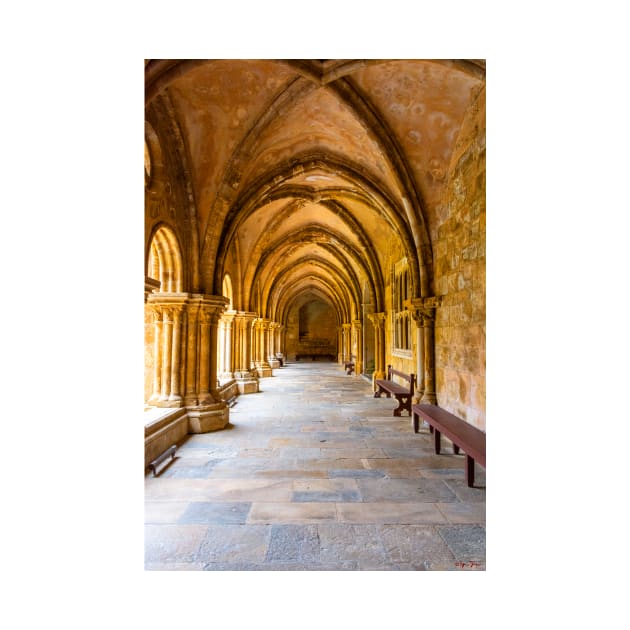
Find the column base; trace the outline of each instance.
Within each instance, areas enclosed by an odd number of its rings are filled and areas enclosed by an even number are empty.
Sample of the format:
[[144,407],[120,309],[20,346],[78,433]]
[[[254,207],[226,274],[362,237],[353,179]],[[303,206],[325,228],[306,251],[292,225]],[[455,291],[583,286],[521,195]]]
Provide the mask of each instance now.
[[372,375],[372,385],[373,391],[377,391],[376,380],[384,380],[386,377],[386,373],[383,371],[374,371]]
[[425,392],[422,396],[421,402],[427,404],[437,405],[437,401],[436,394],[434,393],[429,393]]
[[259,378],[270,377],[272,376],[272,370],[270,365],[265,363],[260,364],[256,365],[255,372]]
[[188,420],[188,432],[192,434],[209,432],[224,429],[229,422],[229,410],[226,404],[221,402],[208,405],[201,405],[195,408],[187,408]]
[[269,361],[270,367],[273,369],[279,368],[281,366],[280,361],[276,358],[270,358]]
[[257,378],[252,376],[248,376],[241,378],[236,377],[236,383],[240,394],[259,393],[259,383]]

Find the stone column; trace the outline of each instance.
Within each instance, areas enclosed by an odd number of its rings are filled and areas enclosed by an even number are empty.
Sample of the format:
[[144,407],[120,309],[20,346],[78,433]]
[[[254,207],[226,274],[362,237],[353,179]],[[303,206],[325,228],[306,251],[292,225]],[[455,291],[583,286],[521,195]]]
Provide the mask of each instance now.
[[198,386],[197,405],[187,407],[190,433],[203,433],[224,428],[229,420],[229,410],[226,404],[221,400],[217,390],[217,342],[219,321],[228,302],[223,296],[211,296],[202,294],[194,296],[199,308],[197,338],[199,342],[198,360],[196,366],[198,377]]
[[[282,365],[284,365],[284,361],[286,361],[286,357],[284,353],[284,345],[282,341],[283,337],[283,333],[284,327],[280,324],[276,324],[275,335],[275,352],[276,354],[280,353],[283,357],[283,361]],[[277,362],[280,363],[280,361]]]
[[415,404],[421,401],[425,390],[425,358],[424,345],[425,341],[424,336],[424,317],[419,310],[415,309],[412,313],[412,317],[416,324],[416,378],[417,384],[412,402]]
[[233,339],[234,335],[234,327],[235,311],[228,311],[222,315],[219,324],[219,360],[218,371],[220,381],[224,382],[234,378],[233,370],[233,349],[234,343]]
[[185,371],[182,362],[182,334],[183,314],[187,305],[189,294],[177,293],[166,294],[154,293],[147,297],[147,306],[154,312],[154,354],[152,394],[149,400],[149,404],[162,407],[180,407],[183,403],[181,392],[182,375]]
[[337,341],[338,357],[338,363],[343,366],[344,363],[344,349],[343,345],[344,341],[343,333],[343,329],[341,326],[337,328],[337,333],[338,337]]
[[199,335],[200,339],[199,364],[199,404],[206,404],[214,402],[210,393],[210,348],[211,344],[210,335],[210,328],[212,317],[212,313],[205,309],[202,304],[199,314],[199,326],[200,330]]
[[[412,305],[415,311],[413,316],[416,321],[418,326],[422,328],[422,345],[419,344],[418,349],[422,348],[423,360],[423,370],[419,373],[423,373],[422,394],[420,401],[424,403],[437,404],[435,381],[435,347],[434,336],[435,314],[436,308],[440,306],[442,300],[441,296],[432,296],[421,298],[415,298],[411,300]],[[420,378],[418,378],[418,389],[420,389]]]
[[162,313],[160,305],[149,305],[153,316],[154,328],[153,351],[153,368],[152,393],[149,399],[149,404],[156,405],[160,399],[161,389],[161,367],[162,329]]
[[361,320],[352,320],[352,350],[356,357],[355,362],[355,371],[357,375],[362,373],[363,369],[363,355],[362,332],[362,324]]
[[197,369],[198,355],[199,307],[199,303],[196,301],[189,304],[187,310],[187,317],[188,321],[187,334],[186,385],[184,403],[187,406],[195,406],[199,404],[198,393],[198,386],[199,382]]
[[183,306],[178,306],[171,309],[173,319],[172,326],[172,339],[171,362],[170,391],[168,399],[170,403],[176,403],[179,407],[183,399],[180,393],[180,377],[181,367],[180,363],[181,343],[181,332],[182,314]]
[[275,322],[269,322],[269,344],[268,361],[271,368],[280,368],[280,362],[276,356],[276,342],[277,330],[280,325]]
[[259,385],[257,373],[251,369],[252,361],[252,333],[253,323],[256,318],[256,313],[238,312],[235,316],[234,330],[236,338],[234,359],[235,357],[235,366],[234,374],[240,394],[255,393],[259,391]]
[[173,320],[172,309],[168,307],[163,307],[162,336],[162,365],[160,401],[167,401],[170,395],[171,375],[171,367],[172,355],[171,351]]
[[351,324],[347,323],[342,325],[343,352],[343,362],[350,361],[352,352],[351,351],[351,346],[350,342],[351,338]]
[[367,314],[374,327],[375,339],[375,369],[372,378],[372,380],[374,391],[376,391],[376,387],[374,384],[376,379],[382,379],[386,378],[385,365],[385,343],[384,328],[386,317],[386,312]]
[[272,376],[272,371],[267,359],[266,355],[268,348],[268,344],[269,320],[260,317],[255,323],[256,325],[256,346],[257,356],[255,362],[257,372],[259,377],[268,377]]

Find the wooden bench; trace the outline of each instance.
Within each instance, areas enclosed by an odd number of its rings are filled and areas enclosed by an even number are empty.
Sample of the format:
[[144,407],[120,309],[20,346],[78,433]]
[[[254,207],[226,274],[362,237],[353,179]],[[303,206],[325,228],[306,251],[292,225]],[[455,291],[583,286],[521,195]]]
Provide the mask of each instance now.
[[149,464],[149,469],[153,470],[153,477],[157,476],[157,467],[164,461],[169,457],[171,457],[174,459],[177,448],[176,445],[172,445],[165,451],[155,459]]
[[486,464],[486,436],[484,432],[447,411],[435,405],[421,403],[412,405],[414,433],[418,433],[420,417],[429,424],[430,430],[434,435],[435,453],[440,454],[442,433],[453,443],[453,450],[455,454],[459,453],[460,448],[466,453],[466,478],[468,487],[474,487],[474,465],[475,461],[485,468]]
[[355,357],[351,356],[350,360],[345,362],[344,365],[344,370],[345,368],[347,374],[350,375],[354,372],[355,368]]
[[[386,393],[389,399],[393,394],[398,401],[398,406],[393,413],[394,416],[401,416],[401,411],[406,410],[411,416],[411,402],[414,392],[415,378],[414,374],[409,375],[395,369],[388,365],[387,380],[376,379],[375,383],[378,387],[377,391],[374,393],[374,397],[380,398],[382,393]],[[392,376],[396,376],[409,382],[409,386],[402,386],[392,380]]]

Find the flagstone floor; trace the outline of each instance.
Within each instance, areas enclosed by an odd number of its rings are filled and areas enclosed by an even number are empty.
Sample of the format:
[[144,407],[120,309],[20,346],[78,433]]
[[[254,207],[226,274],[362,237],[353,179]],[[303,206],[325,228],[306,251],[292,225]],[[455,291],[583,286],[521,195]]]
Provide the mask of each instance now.
[[442,454],[435,456],[428,428],[414,435],[410,417],[393,417],[394,399],[374,398],[370,384],[361,377],[348,376],[337,363],[292,363],[274,370],[274,376],[260,380],[261,393],[239,396],[237,405],[230,410],[230,423],[224,431],[190,436],[180,446],[173,461],[155,477],[150,473],[145,476],[145,570],[281,570],[365,570],[485,570],[485,469],[475,466],[475,488],[467,488],[464,473],[465,455],[454,455],[449,441],[443,438]]

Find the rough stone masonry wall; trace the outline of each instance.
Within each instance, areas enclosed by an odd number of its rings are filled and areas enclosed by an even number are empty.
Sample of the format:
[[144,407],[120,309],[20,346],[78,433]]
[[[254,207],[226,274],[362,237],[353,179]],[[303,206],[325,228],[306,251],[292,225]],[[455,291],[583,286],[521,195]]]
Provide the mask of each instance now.
[[437,311],[435,335],[436,351],[436,383],[438,404],[485,431],[485,339],[486,335],[485,306],[486,298],[485,277],[485,94],[482,93],[472,109],[472,114],[462,129],[455,159],[452,166],[437,233],[434,237],[435,286],[436,294],[443,296],[443,304]]

